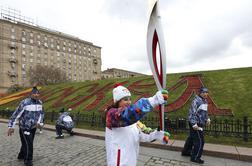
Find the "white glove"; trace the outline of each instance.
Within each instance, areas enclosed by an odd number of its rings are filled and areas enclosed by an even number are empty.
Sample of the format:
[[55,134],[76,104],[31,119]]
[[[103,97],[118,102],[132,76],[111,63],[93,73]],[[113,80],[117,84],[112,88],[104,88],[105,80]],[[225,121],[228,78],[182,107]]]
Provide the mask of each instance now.
[[211,122],[210,118],[208,118],[206,124],[209,126]]
[[37,123],[36,127],[38,128],[42,128],[44,124],[45,123]]
[[194,130],[204,131],[202,130],[204,129],[200,127],[196,124],[192,126]]
[[153,97],[148,98],[148,99],[150,103],[153,108],[159,105],[164,104],[165,104],[166,100],[165,101],[162,93],[162,91],[158,91]]
[[170,135],[168,132],[162,131],[157,131],[156,135],[158,140],[159,140],[163,143],[161,144],[167,144],[169,139]]

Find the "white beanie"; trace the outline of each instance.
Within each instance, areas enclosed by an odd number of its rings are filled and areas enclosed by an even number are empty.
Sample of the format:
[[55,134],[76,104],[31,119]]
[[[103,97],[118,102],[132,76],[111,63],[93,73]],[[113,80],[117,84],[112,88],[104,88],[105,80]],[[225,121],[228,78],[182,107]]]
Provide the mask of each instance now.
[[116,87],[113,89],[113,97],[114,103],[115,103],[125,97],[127,97],[131,96],[131,95],[130,91],[126,88],[120,85]]

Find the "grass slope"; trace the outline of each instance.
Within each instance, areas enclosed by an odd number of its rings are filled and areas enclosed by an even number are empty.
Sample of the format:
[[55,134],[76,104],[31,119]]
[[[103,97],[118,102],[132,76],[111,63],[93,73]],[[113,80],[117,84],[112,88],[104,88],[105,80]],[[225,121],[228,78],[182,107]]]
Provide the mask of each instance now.
[[[184,75],[197,74],[202,74],[202,80],[205,86],[209,87],[210,95],[216,104],[220,108],[228,108],[232,110],[235,118],[241,118],[245,115],[252,119],[252,88],[250,87],[252,83],[252,66],[247,68],[241,68],[221,70],[209,71],[204,71],[184,73],[170,74],[167,75],[167,84],[168,88],[174,85],[179,81],[180,77]],[[139,80],[147,79],[140,84],[146,84],[155,83],[151,76],[142,77],[125,79],[111,79],[94,81],[90,81],[75,83],[67,83],[42,87],[43,91],[52,90],[56,91],[68,87],[73,87],[73,89],[77,89],[83,87],[81,86],[96,84],[97,82],[97,87],[94,89],[98,89],[109,83],[113,84],[117,82],[129,81],[123,86],[127,86]],[[44,104],[46,111],[50,111],[60,109],[58,108],[54,108],[52,105],[59,97],[62,93],[56,93],[51,95],[49,99]],[[97,105],[95,110],[89,111],[99,113],[98,111],[104,104],[112,99],[112,88],[107,90],[105,94],[105,98]],[[175,112],[171,112],[168,116],[173,117],[186,117],[190,103],[189,101],[184,107],[179,110]],[[186,87],[186,85],[182,85],[170,94],[169,102],[171,103],[174,101],[182,94]],[[84,87],[81,92],[80,90],[73,94],[63,99],[63,102],[71,103],[70,99],[77,97],[81,97],[89,94],[82,93],[91,87]],[[0,106],[1,110],[8,108],[13,109],[18,106],[20,99]],[[75,112],[81,111],[84,106],[88,105],[95,100],[94,96],[74,109]],[[153,87],[146,89],[141,89],[141,91],[147,92],[150,94],[154,94],[157,88]],[[134,94],[133,95],[133,101],[140,97]]]

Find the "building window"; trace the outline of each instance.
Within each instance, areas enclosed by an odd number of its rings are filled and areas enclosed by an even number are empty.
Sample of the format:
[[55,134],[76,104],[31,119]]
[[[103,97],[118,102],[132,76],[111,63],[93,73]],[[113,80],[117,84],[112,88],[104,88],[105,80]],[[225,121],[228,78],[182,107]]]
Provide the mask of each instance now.
[[15,50],[13,49],[11,49],[11,54],[15,54]]
[[26,33],[23,29],[22,34],[24,36],[26,36]]
[[48,48],[48,44],[45,42],[44,44],[45,48]]
[[26,38],[22,37],[22,42],[26,42]]

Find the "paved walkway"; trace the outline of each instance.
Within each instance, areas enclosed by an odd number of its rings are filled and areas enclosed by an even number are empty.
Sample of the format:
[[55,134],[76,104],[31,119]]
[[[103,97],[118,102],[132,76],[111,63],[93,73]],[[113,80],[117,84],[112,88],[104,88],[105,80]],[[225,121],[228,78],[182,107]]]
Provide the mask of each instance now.
[[[89,130],[75,129],[78,135],[85,135],[88,137],[79,136],[75,136],[71,137],[65,134],[65,139],[59,140],[55,140],[55,131],[49,131],[53,130],[53,126],[46,125],[45,128],[50,130],[43,130],[43,134],[36,134],[34,142],[34,166],[40,166],[44,165],[51,166],[106,166],[106,160],[105,151],[104,140],[101,139],[104,138],[104,132],[98,132]],[[145,145],[140,147],[140,153],[137,166],[157,166],[161,165],[170,166],[192,166],[196,164],[190,162],[188,157],[181,157],[180,152],[163,149],[146,147]],[[16,159],[20,146],[19,135],[17,126],[13,136],[8,137],[6,133],[7,129],[7,123],[0,123],[0,166],[19,166],[23,165],[23,162]],[[206,156],[206,154],[203,158],[206,166],[251,166],[251,163],[242,161]],[[98,139],[91,138],[93,137],[98,138]]]

